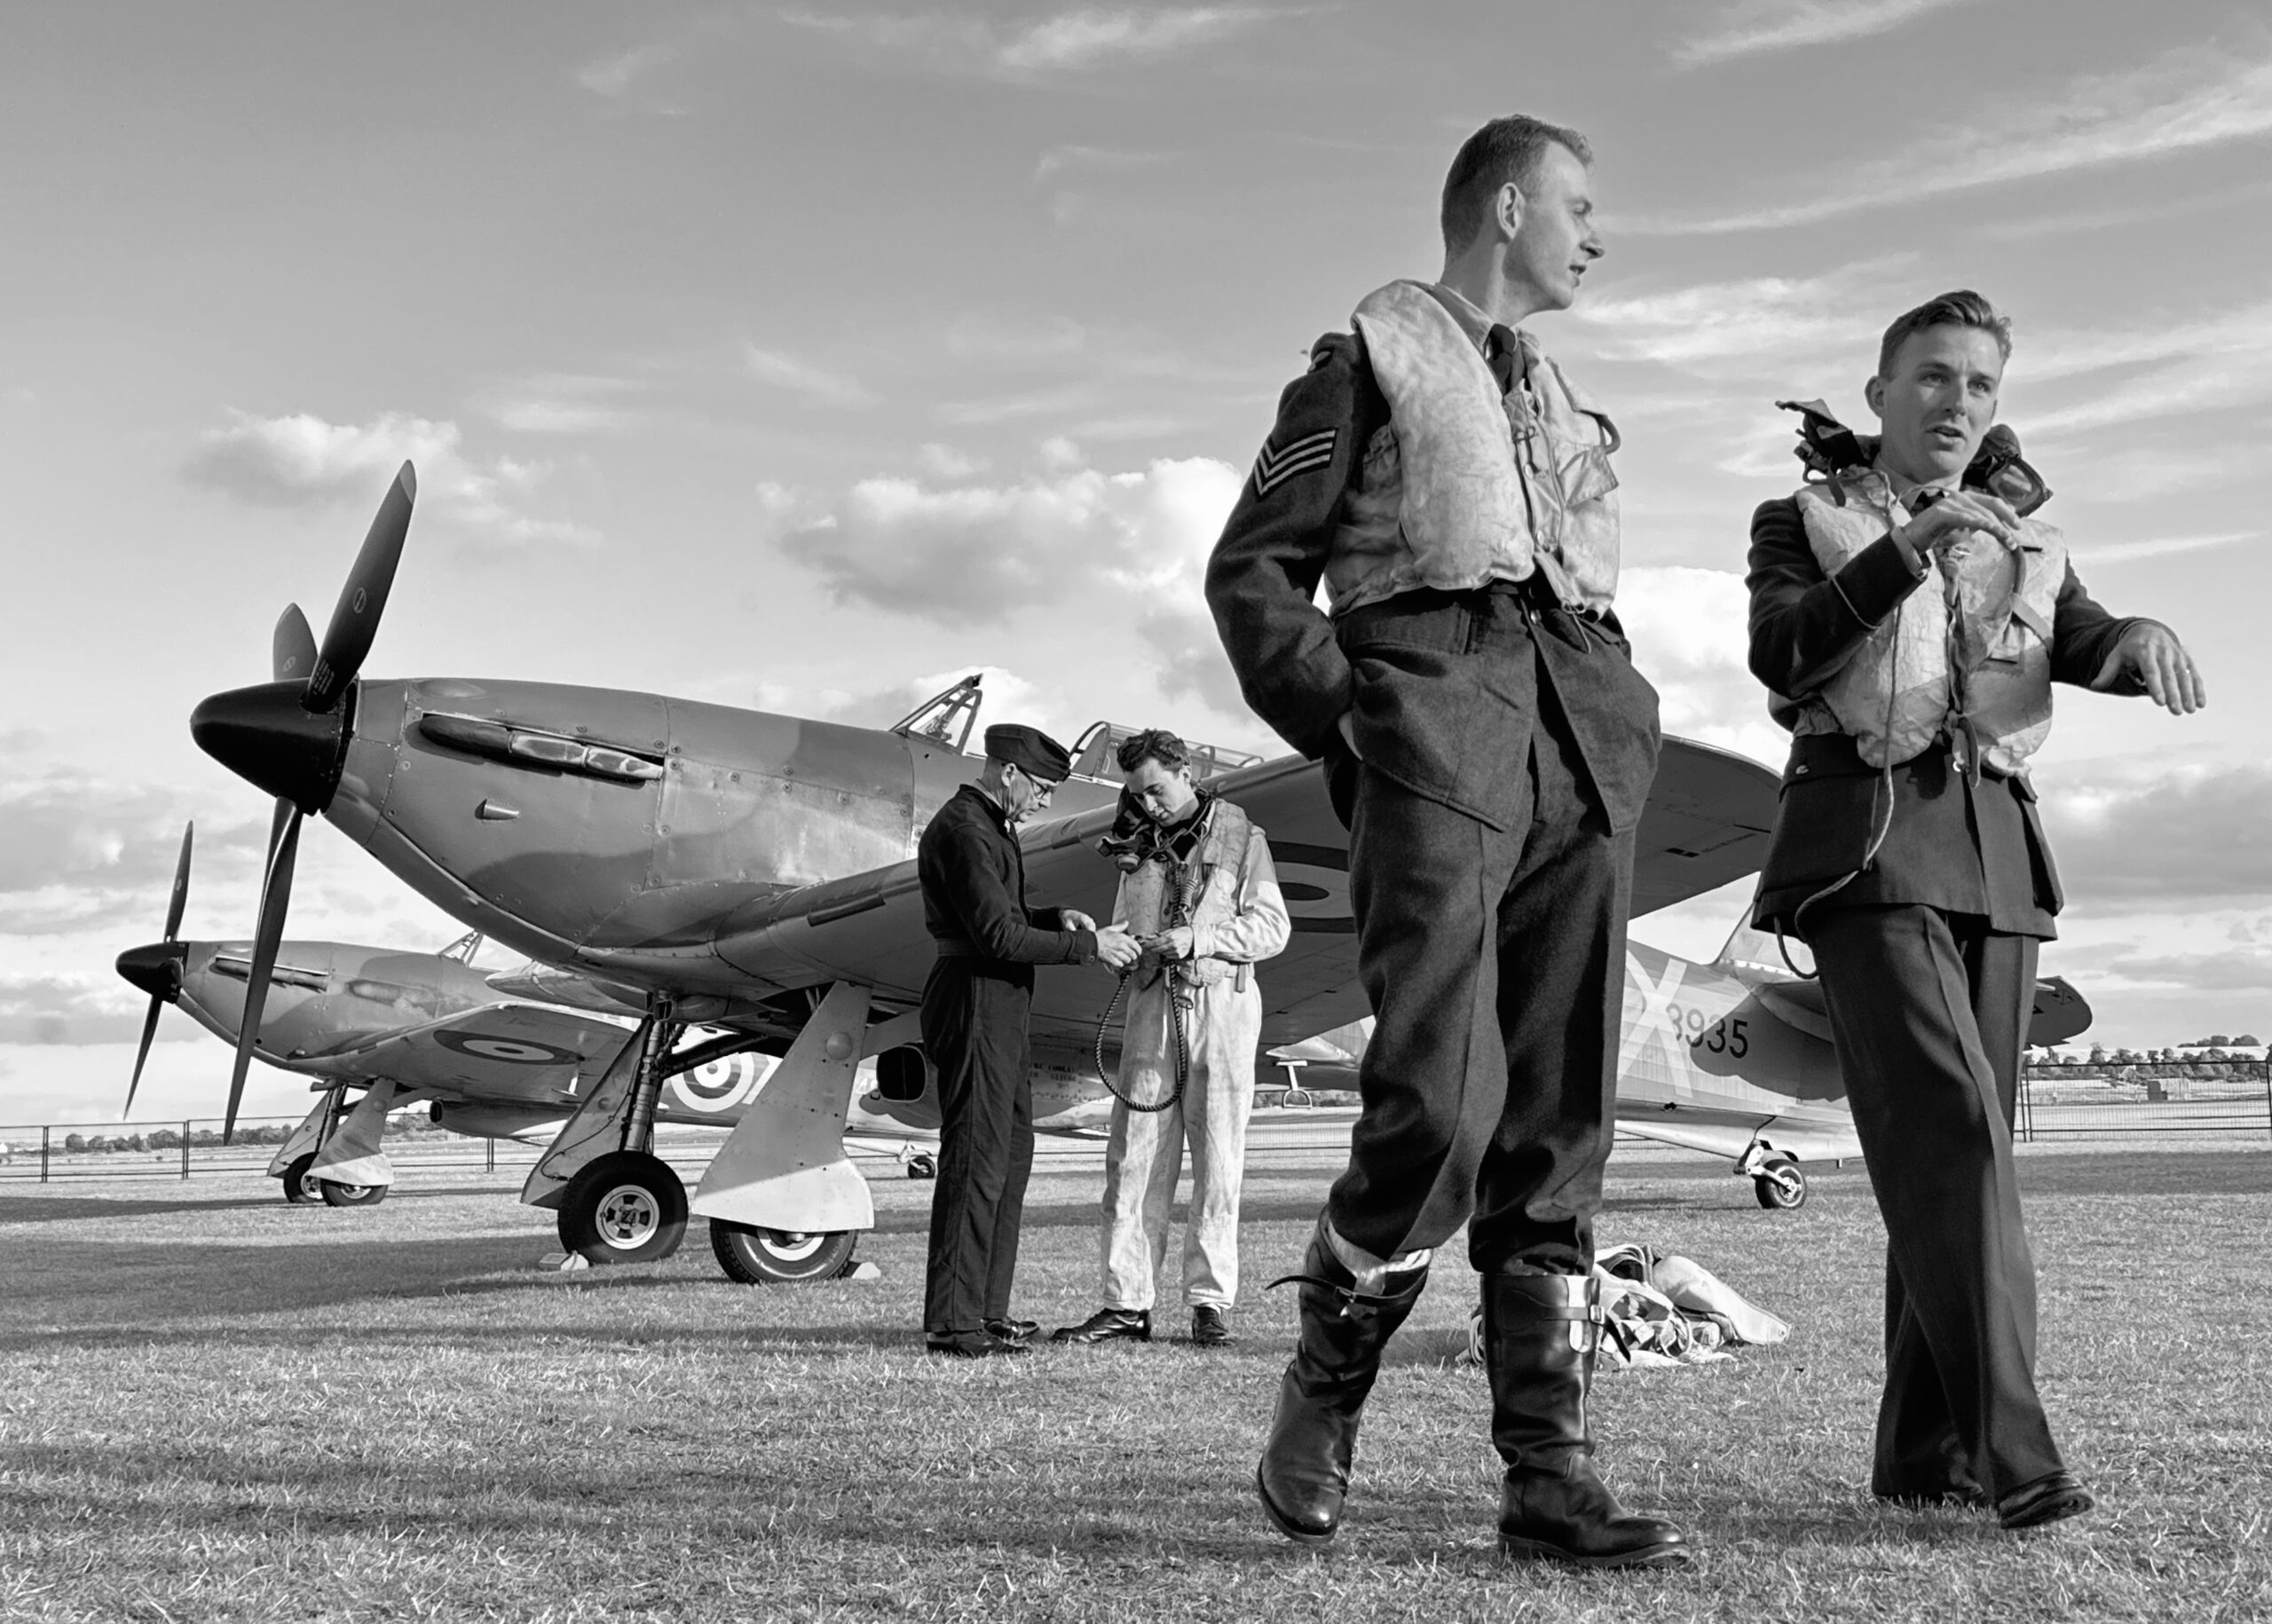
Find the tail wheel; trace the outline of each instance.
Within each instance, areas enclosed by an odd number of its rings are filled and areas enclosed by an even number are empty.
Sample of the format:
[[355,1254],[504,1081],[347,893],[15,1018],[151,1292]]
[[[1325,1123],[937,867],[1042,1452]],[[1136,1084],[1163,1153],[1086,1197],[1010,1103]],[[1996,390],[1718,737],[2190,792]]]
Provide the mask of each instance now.
[[675,1253],[682,1241],[688,1216],[687,1196],[678,1175],[658,1157],[641,1152],[618,1151],[599,1157],[580,1171],[566,1186],[558,1212],[557,1231],[563,1248],[596,1264],[658,1262]]
[[712,1247],[721,1266],[729,1278],[746,1284],[800,1282],[832,1279],[850,1262],[857,1238],[857,1232],[792,1232],[741,1225],[714,1218],[711,1220]]
[[285,1200],[291,1204],[310,1204],[322,1199],[321,1182],[314,1178],[311,1171],[315,1158],[312,1151],[294,1160],[278,1178]]
[[919,1153],[910,1155],[906,1164],[906,1177],[911,1179],[931,1179],[937,1176],[936,1156],[929,1153]]
[[320,1179],[316,1181],[323,1202],[332,1207],[349,1208],[375,1206],[384,1199],[390,1186],[384,1185],[359,1185]]
[[1808,1195],[1808,1185],[1805,1177],[1795,1163],[1787,1157],[1774,1157],[1763,1163],[1754,1177],[1755,1193],[1760,1207],[1770,1210],[1796,1210],[1804,1204]]

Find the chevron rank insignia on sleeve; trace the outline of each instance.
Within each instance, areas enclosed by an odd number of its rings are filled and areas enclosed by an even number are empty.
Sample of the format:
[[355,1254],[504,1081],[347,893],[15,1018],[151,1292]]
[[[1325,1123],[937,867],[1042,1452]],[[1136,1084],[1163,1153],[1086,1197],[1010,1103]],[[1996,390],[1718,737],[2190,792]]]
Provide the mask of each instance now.
[[1324,468],[1330,463],[1337,440],[1338,429],[1330,427],[1298,437],[1281,446],[1266,443],[1258,457],[1253,472],[1253,485],[1258,497],[1264,496],[1279,485],[1298,475]]

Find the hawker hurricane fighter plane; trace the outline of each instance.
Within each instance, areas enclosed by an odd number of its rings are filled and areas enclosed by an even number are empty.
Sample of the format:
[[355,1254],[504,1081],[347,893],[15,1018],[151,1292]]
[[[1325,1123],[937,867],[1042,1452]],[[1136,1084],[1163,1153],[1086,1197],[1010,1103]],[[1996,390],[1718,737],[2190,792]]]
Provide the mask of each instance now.
[[[784,1234],[854,1239],[874,1223],[867,1186],[842,1150],[856,1067],[872,1056],[886,1098],[915,1100],[926,1093],[915,1006],[932,958],[912,855],[926,821],[980,766],[962,751],[979,702],[971,679],[888,729],[868,729],[632,692],[483,678],[365,679],[360,676],[407,534],[415,481],[406,463],[373,524],[319,649],[296,609],[277,627],[274,682],[209,697],[191,719],[201,747],[278,800],[229,1108],[233,1120],[280,938],[302,818],[318,813],[437,906],[577,985],[642,1011],[638,1029],[580,1102],[526,1182],[523,1200],[553,1209],[593,1180],[646,1189],[659,1210],[688,1211],[678,1177],[651,1154],[651,1127],[677,1036],[691,1022],[726,1029],[729,1044],[783,1057],[701,1179],[690,1209],[738,1246]],[[1297,1041],[1368,1013],[1357,976],[1345,842],[1316,764],[1290,757],[1232,767],[1211,781],[1269,832],[1294,934],[1263,975],[1266,1047]],[[1668,738],[1637,840],[1632,907],[1640,914],[1710,890],[1757,869],[1775,806],[1775,775],[1711,746]],[[1030,901],[1108,914],[1118,875],[1093,847],[1114,819],[1117,786],[1101,775],[1110,736],[1092,730],[1051,820],[1022,832]],[[1032,1014],[1037,1066],[1079,1066],[1116,986],[1110,970],[1091,966],[1041,976]]]
[[[1770,938],[1743,925],[1712,963],[1700,963],[1637,942],[1628,944],[1617,1071],[1616,1127],[1619,1137],[1668,1144],[1732,1159],[1736,1176],[1751,1178],[1758,1204],[1770,1210],[1799,1208],[1809,1194],[1801,1162],[1861,1157],[1819,985],[1787,960]],[[1373,1024],[1369,1020],[1275,1052],[1306,1089],[1353,1087]],[[2087,1028],[2092,1013],[2081,995],[2061,977],[2038,982],[2029,1042],[2039,1045],[2068,1041]]]

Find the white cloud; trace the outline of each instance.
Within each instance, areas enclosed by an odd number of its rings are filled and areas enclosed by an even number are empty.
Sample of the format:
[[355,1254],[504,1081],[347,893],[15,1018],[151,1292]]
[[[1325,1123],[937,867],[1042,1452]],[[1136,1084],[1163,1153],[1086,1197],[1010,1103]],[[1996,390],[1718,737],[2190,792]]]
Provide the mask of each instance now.
[[1119,171],[1152,166],[1164,161],[1171,155],[1164,152],[1121,149],[1075,144],[1056,146],[1045,150],[1037,162],[1035,176],[1037,182],[1048,181],[1074,171]]
[[1246,716],[1203,603],[1201,576],[1244,475],[1211,459],[1156,460],[1139,472],[1108,474],[1088,468],[1069,468],[1014,485],[936,490],[903,478],[872,477],[824,505],[777,489],[769,496],[769,528],[787,556],[813,569],[840,601],[871,605],[955,629],[1001,624],[1022,611],[1072,604],[1132,627],[1153,654],[1166,696],[1195,695],[1227,716]]
[[388,412],[361,425],[335,424],[308,413],[267,418],[232,410],[228,425],[203,434],[183,468],[189,482],[260,506],[311,507],[350,501],[375,506],[400,464],[407,460],[417,469],[420,512],[448,521],[477,541],[499,545],[592,544],[598,533],[582,525],[534,516],[523,505],[548,471],[544,466],[502,457],[477,462],[464,453],[457,424]]
[[1111,475],[1084,468],[1012,485],[932,490],[904,478],[878,477],[859,482],[820,519],[790,524],[780,543],[791,556],[816,570],[837,596],[951,625],[1000,620],[1020,609],[1077,599],[1099,585],[1125,588],[1155,579],[1165,559],[1185,560],[1213,541],[1242,476],[1221,462],[1156,461],[1142,472]]
[[1847,167],[1795,201],[1723,215],[1623,222],[1625,231],[1671,234],[1717,234],[1787,227],[1968,190],[2206,148],[2272,135],[2272,57],[2243,58],[2229,51],[2197,47],[2174,50],[2143,67],[2072,80],[2055,99],[2031,103],[2016,97],[2000,99],[1995,112],[1884,158]]
[[635,421],[635,414],[620,403],[640,387],[628,379],[596,374],[552,374],[494,386],[476,398],[477,406],[503,429],[520,433],[557,435],[601,433],[622,429]]
[[1207,6],[1148,9],[1083,7],[1016,24],[1000,25],[986,19],[955,16],[832,16],[806,12],[784,12],[784,22],[870,48],[915,57],[926,67],[1021,79],[1098,70],[1118,64],[1157,59],[1223,41],[1286,12],[1275,7]]
[[921,445],[917,453],[918,467],[927,477],[946,482],[958,482],[985,471],[989,466],[988,460],[966,453],[953,446],[931,441]]
[[1874,359],[1891,278],[1911,260],[1909,256],[1859,262],[1812,277],[1761,277],[1694,285],[1651,293],[1590,299],[1574,311],[1582,323],[1598,331],[1598,352],[1607,359],[1655,362],[1693,373],[1748,377],[1787,375],[1794,357],[1819,367],[1823,358],[1847,352]]
[[1722,10],[1708,31],[1683,39],[1671,47],[1675,60],[1684,67],[1703,66],[1746,56],[1840,43],[1889,32],[1926,14],[1965,4],[1968,0],[1742,0]]
[[1779,765],[1787,750],[1788,736],[1767,716],[1765,691],[1747,668],[1748,596],[1740,573],[1684,566],[1636,566],[1621,572],[1616,610],[1632,643],[1636,667],[1660,690],[1662,731],[1736,751],[1753,759]]
[[751,374],[761,382],[795,395],[813,404],[831,408],[856,409],[878,405],[879,398],[849,376],[834,373],[780,351],[750,344],[746,347],[745,361]]
[[2094,905],[2168,909],[2188,900],[2225,904],[2244,897],[2272,897],[2272,822],[2264,813],[2272,801],[2272,768],[2248,765],[2171,769],[2130,777],[2068,780],[2045,774],[2039,786],[2044,820],[2069,895]]
[[620,98],[638,81],[678,54],[679,47],[675,42],[656,42],[592,61],[577,72],[577,82],[586,89],[608,99]]
[[2198,535],[2166,537],[2098,547],[2082,546],[2075,549],[2078,564],[2085,567],[2126,563],[2175,554],[2213,549],[2239,543],[2262,540],[2260,533],[2252,532],[2237,532]]

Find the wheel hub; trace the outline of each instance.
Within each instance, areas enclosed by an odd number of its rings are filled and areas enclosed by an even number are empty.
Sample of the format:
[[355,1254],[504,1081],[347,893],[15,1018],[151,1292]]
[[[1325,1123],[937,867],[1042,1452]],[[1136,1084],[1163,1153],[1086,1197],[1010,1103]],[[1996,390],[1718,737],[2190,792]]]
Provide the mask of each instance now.
[[625,1250],[635,1250],[651,1239],[662,1225],[661,1210],[651,1192],[640,1186],[627,1185],[610,1189],[597,1204],[594,1226],[600,1237],[609,1245]]

